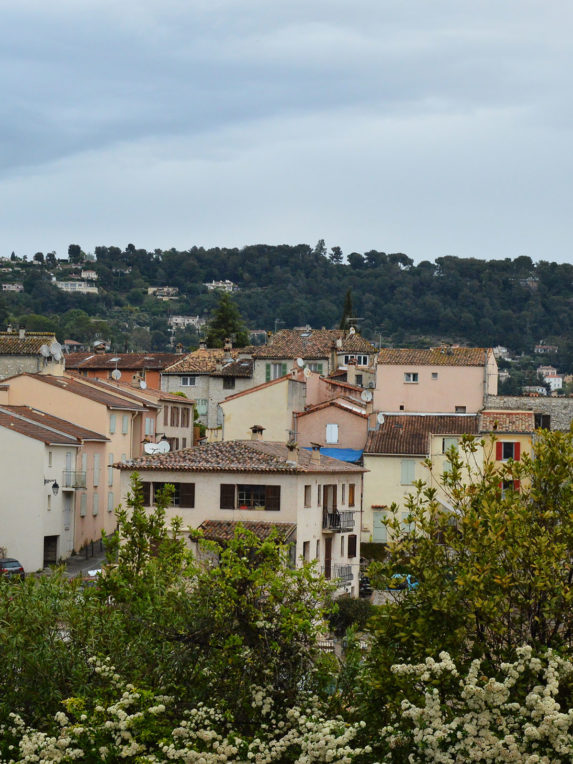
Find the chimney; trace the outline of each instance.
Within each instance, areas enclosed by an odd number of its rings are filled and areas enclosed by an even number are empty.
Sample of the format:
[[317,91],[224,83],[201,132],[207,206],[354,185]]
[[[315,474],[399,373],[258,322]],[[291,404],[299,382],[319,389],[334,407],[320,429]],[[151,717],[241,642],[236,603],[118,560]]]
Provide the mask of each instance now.
[[265,428],[259,425],[255,425],[250,428],[251,432],[251,441],[263,441],[263,433]]
[[286,463],[289,466],[294,467],[298,466],[298,448],[297,443],[293,440],[289,440],[286,445],[288,453]]
[[19,339],[25,339],[26,333],[25,327],[21,325],[19,328]]
[[311,458],[310,460],[312,464],[320,464],[320,452],[321,444],[312,442],[311,445]]
[[8,334],[12,334],[13,330],[13,329],[11,324],[8,324],[6,330],[6,331]]
[[330,373],[334,372],[337,368],[337,344],[333,341],[330,348]]
[[223,360],[227,362],[232,360],[231,349],[232,351],[232,343],[230,339],[226,337],[224,345],[224,349]]
[[176,353],[179,354],[183,354],[183,345],[180,343],[179,342],[176,346]]
[[203,339],[201,339],[199,343],[199,349],[202,350],[206,350],[207,348],[207,344],[205,340]]
[[347,366],[347,381],[349,384],[356,385],[356,359],[350,359]]

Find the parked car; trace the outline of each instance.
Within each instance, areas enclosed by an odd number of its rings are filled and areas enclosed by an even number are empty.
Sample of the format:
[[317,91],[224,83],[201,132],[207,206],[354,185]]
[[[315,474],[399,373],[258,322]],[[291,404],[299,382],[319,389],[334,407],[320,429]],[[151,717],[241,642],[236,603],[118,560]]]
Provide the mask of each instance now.
[[403,574],[397,573],[392,576],[391,584],[388,587],[389,590],[396,590],[400,591],[405,590],[411,591],[418,588],[419,582],[410,574]]
[[23,567],[19,561],[14,558],[0,558],[0,575],[10,578],[14,578],[25,579],[25,572]]

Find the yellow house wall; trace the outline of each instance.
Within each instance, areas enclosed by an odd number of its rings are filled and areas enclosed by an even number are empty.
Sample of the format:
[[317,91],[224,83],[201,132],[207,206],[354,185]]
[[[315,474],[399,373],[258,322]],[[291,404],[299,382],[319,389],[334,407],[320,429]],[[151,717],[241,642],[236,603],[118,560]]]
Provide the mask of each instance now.
[[292,416],[288,406],[288,387],[289,381],[286,377],[283,381],[231,400],[224,401],[220,404],[224,414],[223,433],[224,440],[242,440],[250,438],[251,434],[250,428],[254,425],[260,425],[264,427],[263,439],[269,441],[287,442],[288,438],[288,432],[292,426]]

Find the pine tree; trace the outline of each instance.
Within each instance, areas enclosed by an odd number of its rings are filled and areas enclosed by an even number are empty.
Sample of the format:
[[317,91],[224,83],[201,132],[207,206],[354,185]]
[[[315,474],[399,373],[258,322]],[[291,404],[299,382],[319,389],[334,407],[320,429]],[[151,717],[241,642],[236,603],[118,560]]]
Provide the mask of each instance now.
[[206,339],[208,347],[223,347],[226,338],[230,338],[236,348],[247,345],[249,341],[248,332],[244,324],[237,306],[228,293],[222,293],[219,299],[219,303],[214,313],[207,332]]

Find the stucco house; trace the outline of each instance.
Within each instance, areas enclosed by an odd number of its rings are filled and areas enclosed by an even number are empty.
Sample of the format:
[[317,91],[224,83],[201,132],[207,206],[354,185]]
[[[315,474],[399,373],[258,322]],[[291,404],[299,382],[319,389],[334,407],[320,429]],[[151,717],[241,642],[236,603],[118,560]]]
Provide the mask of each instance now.
[[[462,435],[479,435],[479,419],[478,415],[458,414],[425,414],[419,413],[385,414],[375,430],[370,431],[364,452],[364,467],[368,470],[365,474],[363,508],[362,541],[384,543],[389,539],[384,521],[391,505],[395,503],[399,506],[403,523],[406,528],[408,514],[405,503],[407,495],[414,492],[414,482],[421,479],[437,489],[437,497],[447,509],[449,505],[448,497],[439,487],[439,477],[448,466],[447,452],[452,446],[456,447]],[[483,453],[479,449],[471,468],[480,470],[483,461]],[[427,459],[431,460],[432,471],[423,463]]]
[[167,521],[179,515],[185,525],[193,529],[208,527],[211,532],[229,530],[239,523],[254,523],[270,527],[277,525],[282,532],[286,526],[294,526],[288,533],[288,541],[293,544],[297,560],[315,561],[326,577],[337,582],[339,592],[357,596],[360,553],[360,518],[363,468],[320,455],[317,448],[311,452],[281,443],[256,440],[242,440],[208,444],[169,454],[131,460],[114,465],[121,471],[122,494],[126,496],[131,472],[138,471],[144,485],[144,502],[147,507],[153,506],[155,491],[166,483],[175,485],[174,505],[167,510]]
[[296,359],[300,358],[308,369],[325,376],[352,361],[360,365],[368,367],[374,363],[377,351],[375,347],[353,330],[347,331],[338,330],[314,329],[307,327],[300,329],[289,329],[281,330],[271,337],[268,344],[252,349],[254,363],[253,384],[257,385],[286,375],[295,364]]
[[50,354],[45,355],[41,352],[44,345],[49,347],[57,341],[55,334],[48,332],[27,332],[23,327],[16,331],[11,329],[0,333],[0,380],[10,376],[24,372],[35,373],[46,373],[54,375],[60,375],[64,373],[64,358],[62,353],[57,358]]
[[[95,498],[98,489],[87,483],[85,470],[81,469],[84,459],[90,463],[104,455],[107,437],[27,406],[0,406],[0,477],[3,487],[3,500],[0,507],[0,547],[2,555],[18,558],[26,571],[35,571],[69,556],[73,550],[81,548],[83,539],[100,538],[101,532],[100,504]],[[87,497],[85,502],[75,503],[79,491]]]
[[113,380],[115,378],[123,382],[140,384],[142,381],[148,388],[161,389],[161,371],[182,358],[182,354],[172,353],[117,353],[95,352],[74,352],[68,354],[65,359],[66,370],[76,372],[83,377]]
[[253,386],[253,363],[248,349],[234,349],[230,347],[207,349],[203,344],[199,349],[183,357],[163,370],[161,376],[161,389],[171,393],[182,392],[195,401],[200,422],[208,428],[208,438],[213,439],[222,439],[222,412],[218,404],[228,396],[247,389]]
[[497,395],[498,371],[497,363],[492,348],[437,347],[429,349],[404,349],[384,348],[378,353],[377,380],[374,395],[374,406],[376,410],[392,412],[475,413],[482,409],[488,395]]
[[300,447],[309,447],[314,443],[323,444],[328,450],[328,455],[337,458],[336,451],[350,451],[360,452],[364,449],[368,434],[369,413],[365,404],[345,397],[341,397],[316,404],[294,414],[295,430],[295,439]]
[[[491,409],[482,411],[480,417],[480,432],[485,436],[491,436],[485,439],[484,457],[485,461],[492,462],[498,467],[509,460],[520,461],[526,453],[531,456],[536,426],[534,410],[495,410]],[[503,491],[511,488],[517,492],[520,488],[520,481],[516,480],[500,486]]]

